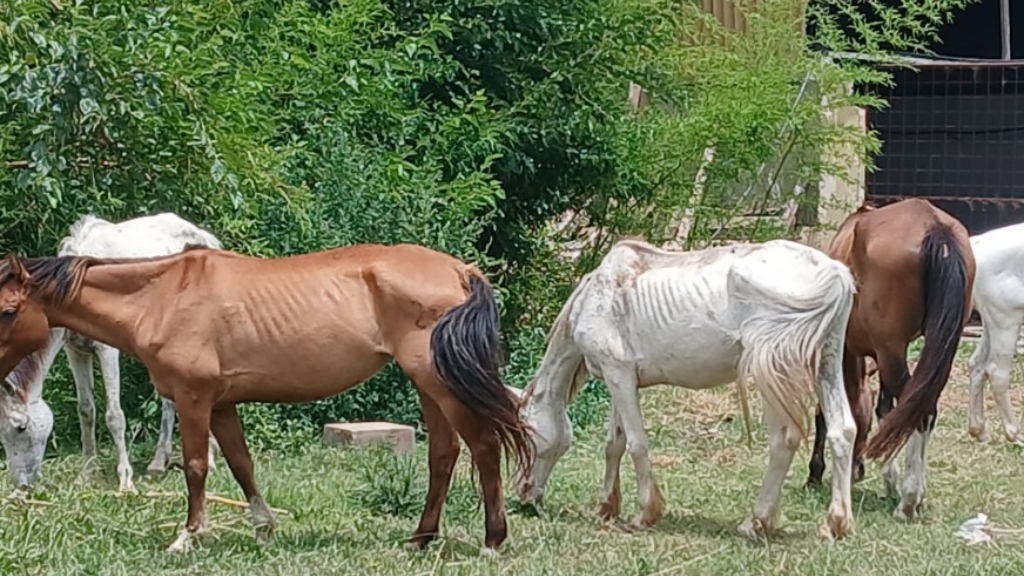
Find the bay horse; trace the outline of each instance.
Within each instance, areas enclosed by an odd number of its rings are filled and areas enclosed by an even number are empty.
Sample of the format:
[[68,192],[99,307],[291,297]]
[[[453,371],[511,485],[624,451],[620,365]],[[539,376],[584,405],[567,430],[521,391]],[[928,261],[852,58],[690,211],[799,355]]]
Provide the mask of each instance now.
[[[923,511],[926,488],[926,447],[936,421],[938,399],[947,382],[963,329],[970,312],[975,263],[966,229],[958,221],[923,199],[908,199],[877,208],[865,205],[846,218],[831,243],[828,254],[850,266],[858,289],[847,330],[843,360],[846,389],[858,428],[853,460],[862,478],[864,457],[882,459],[884,484],[890,493],[896,493],[898,477],[893,458],[906,443],[905,475],[900,502],[894,512],[897,519],[910,520]],[[865,358],[872,358],[878,366],[880,386],[876,408],[879,423],[878,433],[867,442],[872,420],[870,395],[865,376]],[[816,439],[807,484],[820,483],[824,469],[822,433],[829,416],[820,414],[816,418]],[[916,368],[911,376],[906,360],[908,344],[923,334],[925,342]]]
[[[118,492],[136,492],[125,436],[126,423],[120,400],[120,352],[115,348],[61,328],[53,328],[40,364],[32,371],[19,373],[19,377],[30,376],[27,380],[13,384],[28,392],[34,415],[26,425],[31,430],[20,430],[7,419],[0,419],[0,440],[5,448],[9,471],[18,491],[25,491],[37,480],[52,426],[52,415],[42,398],[44,380],[59,352],[63,347],[76,385],[83,454],[90,464],[96,457],[93,356],[99,360],[106,398],[106,425],[113,439],[117,456]],[[214,235],[173,213],[162,213],[115,223],[90,215],[85,216],[72,225],[68,235],[59,243],[58,256],[85,256],[123,258],[163,256],[180,252],[189,244],[220,249],[222,244]],[[153,476],[164,473],[170,456],[175,413],[173,401],[163,398],[161,402],[161,422],[155,455],[147,470]],[[214,465],[214,444],[211,442],[210,465]]]
[[816,249],[783,240],[682,252],[665,251],[640,241],[624,240],[615,244],[597,268],[582,279],[560,312],[549,333],[546,351],[535,378],[522,394],[522,411],[534,437],[536,459],[530,472],[517,478],[517,489],[522,504],[540,504],[550,472],[573,440],[567,409],[589,373],[607,384],[611,397],[604,483],[598,514],[607,521],[619,516],[621,501],[619,471],[622,456],[628,448],[636,471],[641,511],[634,523],[643,528],[655,525],[662,515],[663,501],[652,470],[638,397],[639,389],[660,384],[703,390],[739,381],[745,419],[748,413],[742,382],[751,377],[760,391],[768,434],[769,460],[767,472],[750,514],[738,529],[748,538],[772,533],[777,523],[782,486],[797,448],[806,436],[812,402],[816,395],[826,410],[835,468],[827,525],[830,535],[843,538],[852,528],[851,486],[852,446],[856,430],[841,378],[841,357],[844,335],[854,297],[854,282],[847,268]]
[[174,401],[178,410],[188,496],[188,521],[168,551],[184,551],[205,525],[205,495],[209,433],[213,432],[232,473],[249,503],[257,540],[266,541],[275,526],[275,518],[258,489],[236,405],[243,402],[296,403],[312,401],[339,394],[368,379],[394,358],[412,381],[420,398],[429,435],[429,482],[425,509],[409,545],[422,548],[435,538],[462,436],[470,449],[482,488],[485,507],[485,552],[495,553],[507,534],[500,466],[502,448],[527,468],[532,459],[533,443],[519,415],[517,401],[500,379],[500,324],[493,288],[478,269],[451,256],[416,245],[389,246],[366,244],[276,259],[264,259],[193,246],[176,255],[146,259],[109,259],[86,257],[20,258],[10,254],[0,265],[0,374],[5,375],[21,362],[32,362],[46,345],[51,327],[64,327],[135,356],[147,367],[158,394]]
[[1010,400],[1008,392],[1013,362],[1021,326],[1024,321],[1024,224],[1015,224],[973,236],[970,240],[977,267],[973,293],[973,308],[979,312],[983,327],[982,336],[969,361],[970,373],[970,401],[968,407],[968,431],[971,436],[981,441],[988,440],[985,425],[984,387],[987,380],[991,383],[992,393],[1002,421],[1006,438],[1011,442],[1024,443],[1018,419]]

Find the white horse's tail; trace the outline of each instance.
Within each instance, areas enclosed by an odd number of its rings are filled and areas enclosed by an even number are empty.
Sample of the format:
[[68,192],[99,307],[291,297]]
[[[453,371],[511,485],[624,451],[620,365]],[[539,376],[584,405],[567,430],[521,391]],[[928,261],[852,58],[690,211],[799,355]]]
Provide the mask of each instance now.
[[746,378],[754,379],[763,398],[787,416],[806,440],[812,399],[816,399],[824,346],[830,337],[845,338],[846,325],[852,308],[855,290],[854,280],[848,269],[836,261],[830,259],[823,265],[816,266],[809,274],[799,296],[784,293],[764,284],[740,276],[742,287],[739,293],[750,294],[753,312],[741,325],[741,336],[744,349],[740,362],[741,387]]

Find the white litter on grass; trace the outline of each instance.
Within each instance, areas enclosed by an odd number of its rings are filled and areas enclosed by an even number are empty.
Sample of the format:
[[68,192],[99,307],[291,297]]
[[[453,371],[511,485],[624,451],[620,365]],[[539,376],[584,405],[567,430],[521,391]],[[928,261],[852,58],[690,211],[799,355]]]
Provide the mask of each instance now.
[[988,544],[992,542],[991,531],[987,515],[981,512],[977,516],[964,522],[955,533],[959,536],[965,539],[968,545]]

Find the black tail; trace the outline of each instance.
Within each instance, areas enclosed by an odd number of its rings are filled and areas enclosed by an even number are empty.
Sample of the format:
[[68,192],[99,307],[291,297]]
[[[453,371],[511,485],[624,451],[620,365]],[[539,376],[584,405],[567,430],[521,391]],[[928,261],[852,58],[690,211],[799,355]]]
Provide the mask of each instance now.
[[904,445],[914,431],[923,429],[929,417],[935,414],[939,397],[947,382],[960,339],[966,314],[965,306],[968,281],[967,265],[963,250],[948,225],[932,229],[924,238],[921,249],[922,265],[922,286],[924,294],[925,312],[923,333],[925,342],[918,364],[901,395],[897,406],[880,423],[878,432],[865,449],[865,457],[888,460]]
[[500,374],[501,356],[500,321],[493,289],[487,281],[475,273],[468,277],[469,295],[465,302],[448,310],[435,325],[431,335],[431,352],[434,369],[459,401],[494,425],[495,431],[509,458],[515,455],[520,470],[527,476],[534,457],[534,445],[527,426],[520,417],[517,399],[507,390]]

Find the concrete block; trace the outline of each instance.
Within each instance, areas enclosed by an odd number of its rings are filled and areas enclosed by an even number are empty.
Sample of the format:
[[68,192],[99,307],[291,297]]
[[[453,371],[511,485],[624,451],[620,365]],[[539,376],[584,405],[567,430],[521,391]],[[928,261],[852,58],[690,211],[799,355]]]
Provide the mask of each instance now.
[[324,442],[329,445],[352,445],[361,446],[373,444],[384,444],[390,446],[396,454],[410,454],[414,452],[415,434],[414,427],[386,422],[347,422],[345,423],[332,423],[324,425],[323,436]]

